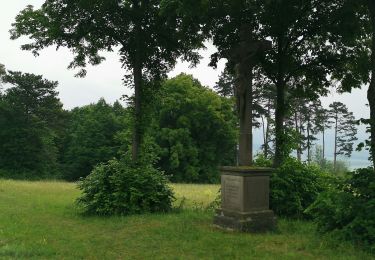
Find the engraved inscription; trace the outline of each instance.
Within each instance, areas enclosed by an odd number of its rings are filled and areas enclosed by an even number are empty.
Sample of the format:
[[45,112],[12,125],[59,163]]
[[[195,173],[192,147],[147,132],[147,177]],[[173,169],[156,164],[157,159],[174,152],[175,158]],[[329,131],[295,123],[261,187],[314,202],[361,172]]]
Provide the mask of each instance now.
[[229,177],[224,178],[224,199],[223,197],[224,201],[225,208],[237,210],[241,210],[241,193],[242,189],[241,188],[241,184],[242,182],[240,178],[236,177],[231,177],[227,176]]

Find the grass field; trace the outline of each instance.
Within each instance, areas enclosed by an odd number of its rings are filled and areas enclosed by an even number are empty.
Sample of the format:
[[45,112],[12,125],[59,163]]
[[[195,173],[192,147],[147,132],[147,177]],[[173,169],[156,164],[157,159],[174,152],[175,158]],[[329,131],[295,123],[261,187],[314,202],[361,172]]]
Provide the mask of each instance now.
[[29,182],[0,180],[0,259],[371,259],[371,255],[354,248],[348,244],[337,243],[328,238],[321,237],[315,233],[313,224],[307,222],[279,220],[279,231],[274,233],[253,235],[219,230],[212,226],[212,212],[200,210],[209,204],[216,196],[218,185],[174,185],[178,205],[185,196],[184,210],[168,214],[102,218],[81,216],[74,206],[74,200],[80,194],[74,184],[59,182]]

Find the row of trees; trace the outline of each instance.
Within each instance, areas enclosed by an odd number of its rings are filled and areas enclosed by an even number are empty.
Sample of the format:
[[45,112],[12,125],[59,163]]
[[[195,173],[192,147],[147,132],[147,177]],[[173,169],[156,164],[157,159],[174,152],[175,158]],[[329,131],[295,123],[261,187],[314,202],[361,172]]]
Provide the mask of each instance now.
[[[36,55],[43,48],[53,45],[70,48],[75,56],[70,68],[80,67],[84,69],[87,63],[97,65],[104,59],[99,55],[100,51],[111,51],[117,47],[124,68],[133,73],[124,78],[135,88],[134,105],[134,121],[132,142],[133,152],[133,160],[137,158],[144,133],[145,109],[142,101],[154,92],[148,90],[158,85],[175,63],[178,57],[182,57],[195,63],[200,59],[195,50],[203,45],[204,40],[212,40],[218,50],[212,57],[211,65],[215,66],[219,59],[224,58],[228,60],[228,71],[236,77],[236,96],[255,99],[253,87],[260,80],[266,85],[272,86],[276,96],[273,119],[274,123],[275,148],[274,165],[279,166],[289,154],[291,149],[288,145],[288,125],[291,103],[294,97],[303,98],[312,101],[327,93],[329,86],[335,84],[340,91],[348,91],[365,83],[370,83],[368,97],[371,113],[369,122],[371,127],[371,136],[375,136],[375,79],[371,76],[375,70],[375,4],[370,0],[341,0],[337,1],[319,0],[275,0],[267,1],[221,0],[217,1],[189,0],[174,1],[164,0],[142,1],[130,0],[106,1],[102,0],[94,1],[85,0],[81,1],[63,0],[59,1],[46,1],[40,9],[35,10],[30,5],[18,15],[11,31],[13,40],[25,35],[33,39],[31,43],[23,45],[22,49],[33,51]],[[252,111],[252,102],[243,103],[243,98],[237,98],[238,108],[240,112]],[[246,117],[246,130],[252,127],[251,112]],[[375,138],[371,138],[370,146],[375,149]],[[84,76],[86,71],[82,70],[77,75]]]
[[[87,176],[97,164],[104,163],[114,158],[121,157],[130,150],[134,106],[130,99],[128,107],[123,107],[119,101],[112,105],[107,103],[102,99],[95,104],[75,108],[69,111],[63,109],[56,90],[57,83],[32,74],[4,71],[2,79],[6,84],[5,91],[0,91],[0,170],[0,176],[15,178],[62,178],[71,181]],[[177,182],[218,182],[218,173],[217,166],[221,164],[233,164],[235,159],[236,123],[232,101],[221,97],[212,91],[202,86],[198,81],[187,75],[181,75],[164,83],[155,94],[154,101],[149,103],[147,108],[149,112],[148,123],[144,128],[148,152],[159,158],[157,166],[169,175],[171,180]]]
[[[131,144],[132,112],[134,108],[130,99],[129,106],[125,108],[117,101],[112,105],[108,104],[102,99],[96,103],[68,111],[64,110],[56,92],[57,82],[48,81],[39,76],[4,70],[2,80],[9,85],[0,97],[0,120],[2,127],[0,131],[0,169],[12,177],[38,178],[43,177],[61,177],[68,180],[76,180],[89,174],[95,165],[119,156],[129,150]],[[181,75],[173,79],[166,81],[157,91],[153,102],[148,102],[148,124],[145,128],[146,139],[156,156],[160,158],[157,164],[176,182],[217,182],[217,166],[234,164],[236,159],[236,134],[235,104],[232,97],[220,97],[212,91],[202,86],[198,81],[187,75]],[[335,101],[327,111],[317,104],[301,102],[300,106],[295,106],[289,121],[289,128],[295,137],[289,140],[290,146],[295,148],[299,161],[303,152],[307,152],[307,161],[312,162],[312,146],[318,132],[324,133],[326,128],[335,127],[335,155],[343,154],[349,156],[353,149],[354,136],[356,131],[353,117],[344,104]],[[254,125],[263,128],[264,140],[263,149],[264,157],[270,159],[274,150],[274,124],[270,115],[274,113],[273,101],[267,108],[254,104]],[[264,99],[264,93],[257,93],[256,100],[275,99],[269,95]],[[221,93],[226,86],[220,79],[216,89]],[[323,139],[323,151],[320,160],[325,160]],[[333,161],[336,168],[336,155]]]
[[[299,161],[301,161],[303,153],[306,152],[307,163],[311,163],[313,154],[312,149],[317,140],[321,138],[322,156],[322,160],[326,159],[326,136],[327,130],[333,128],[334,134],[334,144],[333,148],[334,168],[336,168],[337,157],[341,155],[350,157],[354,149],[354,144],[357,139],[356,137],[358,120],[356,120],[352,112],[349,111],[346,105],[340,102],[333,102],[328,108],[324,108],[319,99],[312,100],[304,97],[290,97],[288,111],[285,122],[286,133],[289,141],[285,143],[288,144],[290,151],[294,150]],[[253,112],[253,127],[262,129],[263,139],[262,151],[265,158],[272,159],[275,153],[275,122],[274,118],[275,112],[276,94],[273,90],[272,86],[263,81],[258,79],[254,85]],[[235,88],[235,78],[225,68],[214,88],[221,96],[229,98],[234,98]]]

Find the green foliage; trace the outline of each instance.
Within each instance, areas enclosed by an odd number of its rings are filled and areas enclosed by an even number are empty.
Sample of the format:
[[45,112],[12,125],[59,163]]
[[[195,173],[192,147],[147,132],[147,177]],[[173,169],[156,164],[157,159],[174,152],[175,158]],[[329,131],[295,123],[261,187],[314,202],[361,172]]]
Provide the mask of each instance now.
[[271,191],[270,196],[270,201],[271,209],[273,209],[278,216],[282,216],[294,218],[302,218],[307,217],[304,211],[313,203],[321,191],[322,192],[329,184],[329,178],[316,167],[314,166],[310,166],[293,158],[288,158],[288,160],[275,171],[271,178],[271,182],[270,187]]
[[156,114],[154,123],[155,127],[151,133],[160,148],[160,161],[158,165],[170,176],[173,182],[204,183],[209,183],[218,182],[219,178],[218,165],[233,164],[235,154],[236,136],[236,132],[235,128],[236,120],[233,111],[233,104],[230,100],[220,97],[210,89],[202,86],[198,81],[187,75],[182,74],[170,80],[166,81],[161,90],[160,99],[155,108]]
[[312,163],[316,165],[318,167],[324,172],[330,173],[330,174],[338,176],[344,176],[347,172],[351,171],[349,169],[348,163],[345,161],[337,160],[336,163],[336,167],[334,166],[334,162],[327,159],[323,157],[323,151],[321,146],[317,145],[316,144],[314,153],[312,159]]
[[[0,63],[0,87],[3,81],[3,78],[6,74],[6,70],[4,65]],[[1,96],[1,91],[0,94]]]
[[43,79],[41,76],[25,73],[9,71],[3,78],[10,86],[0,98],[0,169],[7,173],[4,177],[19,178],[28,178],[33,179],[48,176],[55,176],[59,173],[58,156],[58,145],[60,141],[59,135],[63,128],[64,122],[64,112],[56,91],[57,83]]
[[148,158],[141,158],[135,163],[127,153],[121,160],[111,160],[106,164],[102,164],[96,167],[89,176],[79,182],[79,187],[82,191],[82,195],[76,201],[86,214],[107,215],[123,215],[147,213],[162,212],[166,212],[171,210],[174,197],[171,189],[168,185],[167,180],[161,171],[154,168],[153,161]]
[[371,168],[363,168],[355,171],[347,178],[334,187],[319,195],[318,199],[307,209],[307,213],[313,216],[318,226],[318,230],[322,232],[332,232],[342,239],[351,240],[356,243],[361,244],[375,251],[375,171]]
[[184,59],[190,57],[196,60],[199,56],[195,53],[188,52],[189,46],[200,47],[202,36],[197,34],[189,34],[179,27],[177,12],[172,12],[171,7],[162,1],[158,0],[134,2],[129,0],[117,1],[111,1],[101,0],[93,2],[89,0],[78,1],[63,0],[59,1],[46,1],[38,10],[29,5],[17,15],[15,22],[11,31],[11,39],[17,39],[22,36],[29,36],[32,42],[22,45],[22,49],[37,53],[43,49],[52,45],[59,47],[67,47],[74,53],[74,59],[68,68],[83,68],[77,75],[84,76],[87,63],[94,65],[101,63],[105,58],[99,55],[101,51],[114,51],[114,47],[121,46],[118,50],[123,66],[131,71],[135,66],[136,60],[146,70],[145,77],[158,78],[172,67],[180,55],[185,55]]
[[257,154],[253,162],[254,164],[254,166],[261,167],[272,167],[272,160],[265,157],[264,154]]
[[205,35],[196,32],[200,27],[194,23],[188,28],[182,25],[180,12],[176,12],[174,2],[156,0],[144,1],[134,1],[130,0],[114,1],[100,0],[92,2],[91,0],[74,1],[68,0],[44,1],[43,5],[37,9],[30,5],[18,14],[11,30],[11,39],[17,39],[25,35],[32,41],[20,47],[24,50],[32,51],[37,56],[42,49],[55,45],[57,48],[66,47],[74,54],[73,59],[68,68],[82,68],[76,75],[82,77],[86,76],[86,64],[97,65],[106,59],[100,53],[116,50],[119,54],[121,65],[125,69],[124,84],[134,88],[135,95],[134,102],[134,121],[132,145],[133,158],[137,159],[140,150],[143,134],[144,114],[142,110],[144,99],[144,90],[148,87],[147,82],[152,81],[158,82],[165,78],[168,71],[172,69],[179,57],[197,63],[200,57],[196,50],[204,46],[202,42]]
[[68,181],[77,180],[81,177],[85,177],[90,174],[95,165],[106,162],[117,156],[121,141],[116,138],[119,131],[123,131],[127,127],[125,119],[126,110],[117,102],[112,106],[101,99],[98,103],[74,109],[70,112],[69,121],[66,127],[66,135],[64,139],[64,143],[61,158],[63,169],[62,177]]

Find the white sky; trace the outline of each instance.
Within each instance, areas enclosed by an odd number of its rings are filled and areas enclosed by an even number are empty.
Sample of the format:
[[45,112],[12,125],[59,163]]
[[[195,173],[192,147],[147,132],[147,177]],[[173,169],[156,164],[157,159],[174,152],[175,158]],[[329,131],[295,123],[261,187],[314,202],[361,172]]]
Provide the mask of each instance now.
[[[74,75],[77,71],[67,70],[67,66],[73,58],[68,49],[61,49],[57,52],[54,47],[42,51],[39,57],[34,57],[30,52],[20,51],[20,45],[28,41],[27,39],[21,39],[14,41],[9,40],[9,30],[16,15],[29,4],[39,7],[45,0],[17,0],[15,1],[3,1],[0,11],[0,63],[4,64],[8,70],[13,70],[43,75],[46,79],[59,81],[58,91],[60,94],[60,98],[64,105],[67,109],[92,103],[98,101],[102,96],[109,102],[113,102],[125,94],[131,94],[131,90],[124,87],[121,80],[124,73],[120,63],[117,53],[105,53],[106,61],[100,65],[95,67],[88,67],[88,75],[84,78],[75,78]],[[220,62],[217,70],[208,66],[210,54],[214,52],[215,48],[211,44],[207,44],[207,50],[201,52],[203,58],[198,66],[193,69],[189,69],[189,64],[179,62],[176,67],[169,75],[171,77],[183,72],[191,74],[196,78],[200,80],[203,85],[213,87],[225,65],[224,61]],[[353,111],[357,118],[367,118],[369,115],[369,111],[365,104],[367,104],[366,92],[368,88],[364,87],[349,94],[340,95],[333,93],[322,99],[326,106],[334,101],[340,101],[344,103],[348,106],[349,110]],[[359,134],[361,140],[364,136],[364,129],[361,128]],[[364,157],[355,153],[353,157]]]

